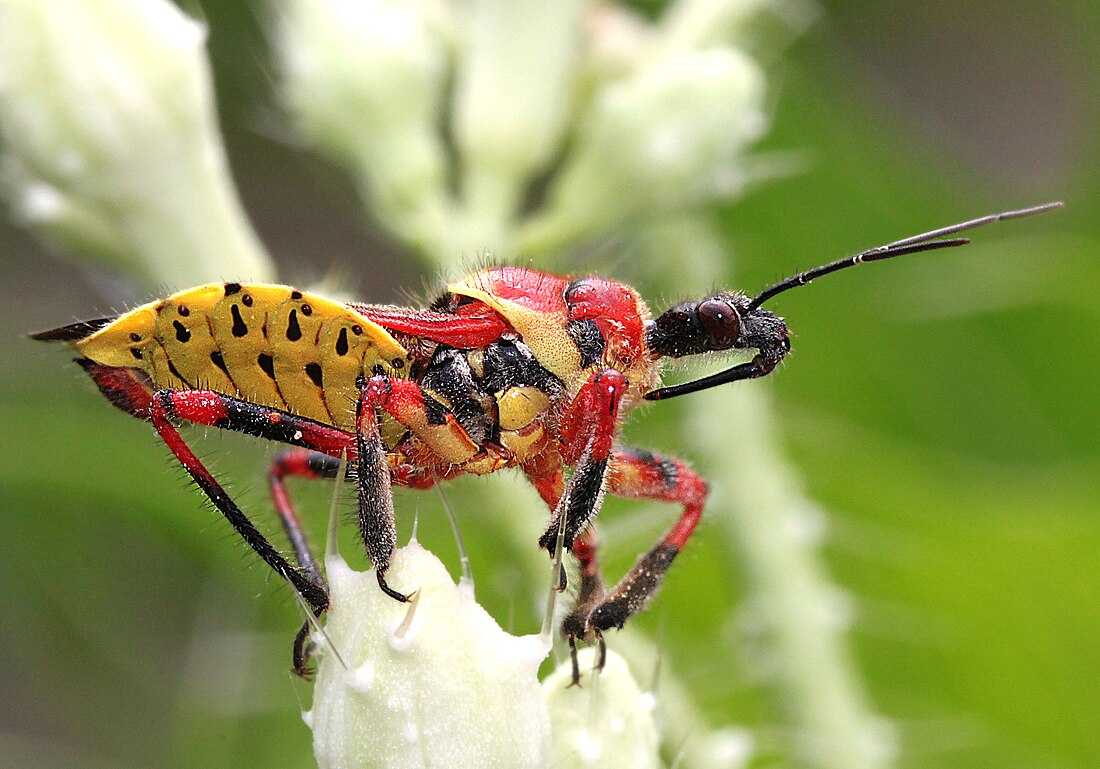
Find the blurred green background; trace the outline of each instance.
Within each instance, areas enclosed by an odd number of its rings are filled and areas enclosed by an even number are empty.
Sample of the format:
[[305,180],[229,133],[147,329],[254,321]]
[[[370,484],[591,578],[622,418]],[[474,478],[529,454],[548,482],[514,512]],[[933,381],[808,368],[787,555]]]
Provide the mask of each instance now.
[[[783,445],[826,515],[823,552],[851,616],[853,649],[873,706],[898,734],[902,767],[1095,767],[1100,761],[1100,405],[1100,248],[1100,16],[1092,2],[833,2],[821,3],[822,17],[772,69],[774,126],[761,150],[799,151],[805,172],[757,187],[743,200],[713,212],[735,258],[738,285],[750,291],[785,275],[862,248],[976,215],[1061,198],[1065,211],[978,232],[970,247],[846,273],[774,303],[795,329],[794,355],[770,382],[739,385],[774,389]],[[0,763],[14,767],[306,767],[312,763],[309,735],[297,712],[309,689],[286,673],[299,614],[286,588],[263,570],[183,480],[147,426],[110,408],[62,350],[30,342],[22,334],[147,298],[39,248],[29,237],[5,224],[0,236],[3,272],[0,479],[4,491],[0,679]],[[289,146],[270,90],[272,69],[255,10],[242,2],[204,2],[228,148],[245,204],[287,282],[307,283],[333,273],[367,301],[399,302],[437,281],[363,220],[350,186],[337,171]],[[728,620],[742,597],[737,559],[704,526],[653,608],[638,624],[661,634],[666,661],[715,724],[743,724],[754,730],[760,766],[783,766],[791,740],[763,672],[768,662],[743,643],[744,623]],[[506,628],[536,632],[540,596],[515,592],[516,577],[528,570],[541,520],[530,517],[531,549],[517,550],[494,530],[503,512],[477,502],[490,482],[474,478],[448,490],[471,550],[479,596]],[[197,445],[267,526],[274,523],[262,482],[270,447],[212,432]],[[607,508],[608,574],[620,573],[674,515],[671,508],[610,501]],[[419,511],[422,541],[453,564],[453,549],[435,494],[399,493],[403,532]],[[682,454],[678,403],[639,412],[627,432],[632,443]],[[302,483],[294,489],[315,532],[323,526],[330,488]],[[639,279],[628,259],[612,259],[605,271],[630,283]],[[647,284],[652,305],[676,298]]]

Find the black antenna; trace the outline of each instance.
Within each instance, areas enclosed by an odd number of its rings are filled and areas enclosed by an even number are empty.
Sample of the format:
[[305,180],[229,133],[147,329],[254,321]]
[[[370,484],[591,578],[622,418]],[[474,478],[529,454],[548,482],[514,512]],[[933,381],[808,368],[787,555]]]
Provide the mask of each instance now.
[[853,255],[791,276],[766,289],[753,299],[747,309],[754,310],[776,295],[792,288],[804,285],[821,276],[866,262],[883,260],[903,255],[964,245],[970,242],[967,238],[940,239],[947,236],[995,222],[1022,217],[1062,207],[1061,200],[1018,210],[989,215],[906,238]]
[[[768,288],[755,297],[740,313],[743,319],[774,296],[789,289],[806,284],[818,277],[865,262],[882,260],[908,254],[964,245],[970,242],[967,238],[950,238],[944,237],[994,222],[1021,217],[1061,207],[1063,202],[1057,201],[1038,206],[981,217],[889,243],[789,277]],[[701,379],[648,392],[643,397],[647,400],[663,400],[733,382],[767,375],[777,366],[790,348],[786,333],[771,339],[758,340],[755,347],[760,351],[754,359]]]

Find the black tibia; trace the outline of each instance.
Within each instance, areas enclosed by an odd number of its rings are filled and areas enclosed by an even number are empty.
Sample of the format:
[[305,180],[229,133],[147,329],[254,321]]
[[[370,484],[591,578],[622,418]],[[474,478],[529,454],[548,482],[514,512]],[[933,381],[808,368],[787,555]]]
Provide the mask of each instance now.
[[540,547],[545,548],[553,557],[562,514],[565,516],[564,548],[570,550],[578,533],[582,531],[598,510],[603,494],[607,477],[608,459],[592,460],[587,450],[578,463],[561,499],[552,516],[546,530],[539,540]]
[[[300,567],[307,577],[327,590],[327,584],[312,552],[298,518],[290,503],[283,479],[288,476],[293,476],[314,479],[332,479],[338,476],[342,460],[323,453],[301,449],[295,449],[280,453],[274,460],[269,477],[274,503],[296,555]],[[307,681],[314,675],[309,663],[315,647],[310,636],[312,624],[306,620],[294,638],[292,672]]]
[[594,537],[588,540],[584,555],[581,559],[581,581],[579,593],[575,605],[561,623],[561,633],[569,643],[572,669],[572,678],[571,685],[575,686],[580,684],[580,672],[577,649],[577,639],[598,643],[598,656],[595,666],[596,670],[602,670],[606,660],[606,645],[603,638],[589,623],[589,618],[595,608],[605,601],[606,591],[596,563],[596,550],[597,544]]
[[357,404],[357,423],[358,523],[366,551],[374,566],[380,588],[388,595],[401,602],[409,601],[409,597],[387,586],[384,575],[390,564],[397,542],[390,474],[386,460],[386,451],[379,432],[374,392],[370,384],[364,382]]
[[620,629],[629,617],[643,610],[658,587],[663,576],[680,550],[672,544],[661,543],[656,546],[643,557],[611,592],[603,603],[596,607],[588,617],[588,625],[598,633],[614,627]]
[[155,429],[198,486],[235,529],[242,538],[261,558],[269,567],[289,581],[317,613],[325,611],[330,603],[327,589],[316,583],[286,561],[229,496],[218,482],[187,445],[169,420],[171,413],[171,390],[159,390],[152,397],[151,417]]
[[294,449],[279,453],[273,461],[269,476],[270,489],[276,511],[280,518],[302,571],[317,584],[327,588],[326,582],[308,542],[305,532],[290,500],[284,481],[287,476],[314,479],[332,479],[337,477],[342,461],[325,453],[301,449]]

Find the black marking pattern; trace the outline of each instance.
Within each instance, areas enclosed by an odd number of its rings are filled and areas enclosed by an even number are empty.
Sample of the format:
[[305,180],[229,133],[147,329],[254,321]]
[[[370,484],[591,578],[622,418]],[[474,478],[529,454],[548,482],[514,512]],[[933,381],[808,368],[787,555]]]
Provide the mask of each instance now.
[[292,309],[289,315],[288,326],[286,332],[286,338],[290,341],[297,341],[301,339],[302,333],[297,316],[297,310]]
[[187,343],[191,338],[191,331],[178,320],[174,320],[173,325],[175,332],[176,339],[181,343]]
[[594,319],[568,321],[566,331],[577,346],[581,354],[581,366],[585,368],[598,362],[602,359],[606,346],[606,342]]
[[225,296],[230,296],[236,294],[240,292],[242,288],[241,284],[237,283],[226,283],[224,289]]
[[273,358],[270,354],[262,353],[257,356],[257,363],[267,376],[274,380],[275,380],[274,364]]
[[323,376],[322,367],[316,361],[308,364],[304,367],[307,375],[314,384],[319,388],[323,386]]
[[216,350],[210,353],[210,361],[228,377],[229,373],[223,356],[221,352]]
[[420,381],[421,387],[427,391],[440,394],[450,405],[450,412],[475,442],[481,443],[488,438],[496,438],[498,434],[496,422],[487,411],[487,405],[492,403],[491,394],[479,388],[464,351],[440,345]]
[[185,384],[189,389],[191,386],[178,370],[170,358],[167,363],[170,373]]
[[335,347],[335,352],[340,356],[345,356],[349,351],[349,345],[347,328],[341,328]]
[[446,418],[448,411],[444,405],[437,400],[424,392],[424,404],[427,420],[430,425],[441,425],[446,424]]
[[620,453],[625,457],[654,468],[660,476],[662,483],[668,491],[675,489],[679,481],[679,472],[675,462],[659,454],[647,450],[630,447],[620,449]]
[[564,386],[561,381],[542,366],[525,343],[506,340],[492,343],[485,348],[484,360],[484,379],[483,388],[490,393],[496,393],[515,386],[533,386],[547,393],[553,397],[564,391]]
[[231,312],[234,322],[231,330],[232,336],[240,338],[248,335],[248,328],[243,319],[238,305],[234,304],[231,308]]

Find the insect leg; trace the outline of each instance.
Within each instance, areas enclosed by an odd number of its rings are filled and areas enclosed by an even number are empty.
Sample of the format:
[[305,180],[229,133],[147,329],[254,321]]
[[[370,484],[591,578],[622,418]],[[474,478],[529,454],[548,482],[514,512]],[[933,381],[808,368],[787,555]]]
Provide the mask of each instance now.
[[[292,449],[276,456],[269,474],[269,482],[275,507],[301,566],[311,576],[315,576],[323,585],[323,579],[291,501],[284,482],[285,477],[297,477],[309,479],[332,479],[337,477],[341,460],[321,452],[301,449]],[[399,464],[390,468],[392,485],[411,487],[422,490],[431,488],[437,481],[451,478],[455,474],[447,468],[422,468],[407,464]]]
[[458,421],[452,411],[412,380],[374,376],[367,383],[373,403],[414,434],[419,441],[429,449],[422,465],[441,465],[441,473],[460,465],[462,472],[478,474],[491,473],[507,465],[507,459],[501,454],[491,453],[477,443]]
[[560,501],[555,507],[549,525],[539,541],[540,546],[553,553],[561,514],[565,516],[565,548],[572,549],[577,536],[599,509],[606,483],[608,463],[617,427],[618,411],[623,396],[627,389],[627,380],[620,372],[609,369],[593,373],[566,409],[561,423],[563,460],[568,463],[575,462],[575,468]]
[[390,564],[397,543],[396,528],[390,474],[386,459],[386,448],[381,437],[376,410],[384,406],[392,390],[389,380],[384,377],[374,377],[369,380],[360,380],[360,391],[356,406],[356,433],[358,489],[358,524],[366,551],[375,568],[379,586],[388,595],[398,601],[407,602],[410,597],[389,587],[384,576]]
[[588,525],[575,540],[572,551],[580,566],[580,586],[575,605],[563,619],[561,625],[561,633],[569,642],[572,664],[572,684],[579,685],[580,673],[577,657],[576,639],[597,640],[601,645],[601,661],[598,666],[602,669],[602,638],[593,638],[593,634],[588,626],[588,618],[595,607],[605,601],[606,589],[599,570],[597,557],[598,547],[598,537],[594,526]]
[[317,584],[325,586],[325,581],[290,499],[284,479],[288,477],[297,477],[309,479],[331,479],[337,477],[342,460],[320,452],[304,449],[292,449],[278,454],[273,461],[268,477],[270,491],[276,511],[283,525],[302,571]]
[[[286,561],[240,509],[188,446],[169,419],[176,418],[244,432],[286,442],[289,436],[301,441],[305,436],[303,429],[285,435],[287,414],[257,407],[213,392],[197,390],[189,391],[158,390],[152,397],[150,415],[154,428],[199,487],[252,549],[277,573],[289,580],[317,613],[324,612],[329,602],[327,589],[314,581]],[[251,419],[245,422],[234,418],[234,414],[247,414]],[[313,423],[319,429],[325,426]],[[349,436],[342,434],[345,442]]]
[[[579,685],[580,673],[577,655],[576,638],[600,643],[599,665],[602,669],[605,650],[602,638],[592,631],[587,622],[589,616],[594,608],[604,600],[607,592],[598,567],[598,536],[594,525],[589,523],[573,541],[572,552],[580,566],[580,583],[575,605],[561,622],[561,631],[569,643],[572,666],[572,685]],[[558,462],[541,459],[523,466],[528,479],[535,487],[551,509],[556,509],[564,488],[560,458],[555,454],[552,458]]]
[[434,487],[438,482],[451,479],[463,473],[461,467],[438,466],[421,467],[409,464],[399,464],[390,468],[392,485],[408,487],[420,490],[425,490]]
[[239,432],[274,441],[325,453],[334,457],[345,455],[350,459],[354,457],[355,445],[354,436],[340,429],[277,409],[262,406],[208,390],[161,390],[154,394],[154,401],[162,401],[166,416],[182,419],[190,422]]
[[311,679],[314,671],[310,665],[310,660],[316,647],[311,639],[311,621],[306,621],[295,635],[293,646],[293,657],[292,672],[307,681]]
[[706,483],[682,461],[636,449],[620,449],[613,454],[608,491],[616,496],[676,502],[683,506],[683,512],[677,522],[651,550],[640,558],[636,564],[592,611],[587,618],[587,629],[600,633],[612,627],[621,627],[628,618],[643,609],[657,590],[665,573],[694,530],[700,518],[707,493]]
[[[304,530],[290,500],[284,480],[287,476],[313,479],[336,478],[342,461],[323,453],[304,449],[291,449],[277,455],[273,461],[268,477],[270,490],[275,507],[296,555],[299,566],[307,578],[327,589],[327,584],[306,538]],[[310,639],[311,621],[306,621],[295,636],[293,647],[293,673],[307,680],[313,675],[309,663],[314,648]]]

